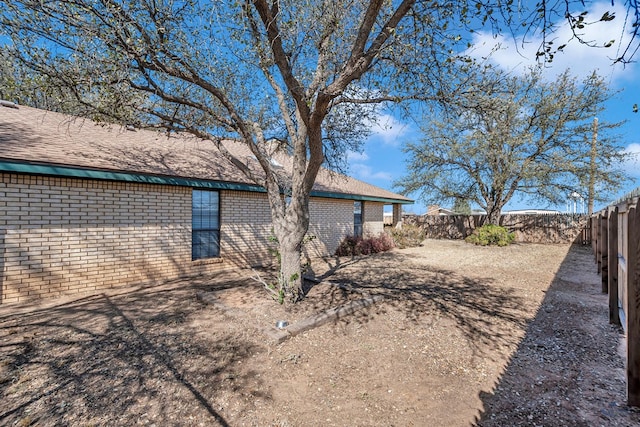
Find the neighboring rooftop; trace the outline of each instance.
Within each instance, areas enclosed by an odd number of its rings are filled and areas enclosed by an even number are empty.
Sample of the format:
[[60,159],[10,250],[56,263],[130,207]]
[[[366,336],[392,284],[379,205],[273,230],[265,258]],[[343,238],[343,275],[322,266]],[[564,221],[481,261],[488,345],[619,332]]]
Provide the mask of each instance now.
[[[24,106],[12,109],[0,104],[0,172],[25,172],[49,175],[152,182],[199,186],[210,186],[214,183],[226,184],[218,188],[240,189],[258,191],[262,189],[243,174],[221,154],[211,141],[203,140],[190,136],[163,133],[151,130],[133,130],[129,127],[99,124],[90,120]],[[381,201],[387,203],[414,203],[411,199],[341,174],[322,169],[314,186],[314,195],[318,196]],[[256,162],[246,145],[232,141],[224,141],[225,147],[246,163]]]
[[562,214],[562,212],[558,210],[532,208],[528,209],[524,209],[514,210],[503,211],[502,214],[509,215],[553,215]]

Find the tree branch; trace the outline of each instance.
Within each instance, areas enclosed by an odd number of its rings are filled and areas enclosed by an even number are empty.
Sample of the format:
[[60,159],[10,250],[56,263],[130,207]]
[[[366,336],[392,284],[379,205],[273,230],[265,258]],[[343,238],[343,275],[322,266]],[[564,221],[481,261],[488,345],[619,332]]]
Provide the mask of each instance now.
[[[265,28],[272,52],[274,61],[280,72],[286,85],[294,100],[297,108],[300,112],[300,117],[307,125],[310,114],[310,109],[307,103],[303,86],[295,77],[282,43],[282,39],[280,35],[280,30],[277,23],[276,15],[271,14],[278,9],[270,9],[266,0],[252,0],[253,4],[261,19]],[[260,40],[256,40],[257,45]],[[274,1],[274,7],[276,6]]]

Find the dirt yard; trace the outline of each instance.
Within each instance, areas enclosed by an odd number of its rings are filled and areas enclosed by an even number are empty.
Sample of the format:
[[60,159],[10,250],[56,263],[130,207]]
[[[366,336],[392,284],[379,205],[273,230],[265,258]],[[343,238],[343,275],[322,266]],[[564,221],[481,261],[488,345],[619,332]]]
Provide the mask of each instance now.
[[[455,241],[427,240],[423,247],[354,259],[333,259],[313,265],[315,275],[326,280],[311,288],[306,301],[290,309],[274,303],[246,271],[227,272],[211,277],[115,291],[96,296],[55,301],[42,306],[0,306],[0,425],[75,426],[182,426],[616,426],[640,426],[640,412],[625,406],[624,362],[620,354],[620,331],[608,324],[606,296],[602,295],[589,248],[564,245],[515,245],[505,248],[482,248]],[[268,333],[280,318],[294,325],[310,316],[351,301],[378,295],[385,297],[371,306],[276,344]],[[215,301],[209,305],[197,297],[198,292]]]

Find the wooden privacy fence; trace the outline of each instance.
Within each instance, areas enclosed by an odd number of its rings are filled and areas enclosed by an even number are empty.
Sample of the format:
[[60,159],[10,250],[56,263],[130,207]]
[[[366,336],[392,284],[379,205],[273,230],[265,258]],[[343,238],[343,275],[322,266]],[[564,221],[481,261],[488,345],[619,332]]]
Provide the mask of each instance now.
[[609,207],[590,217],[591,233],[591,242],[597,264],[598,272],[602,278],[602,293],[609,293],[609,317],[611,323],[622,326],[626,334],[626,361],[627,397],[629,406],[640,406],[640,209],[637,197]]

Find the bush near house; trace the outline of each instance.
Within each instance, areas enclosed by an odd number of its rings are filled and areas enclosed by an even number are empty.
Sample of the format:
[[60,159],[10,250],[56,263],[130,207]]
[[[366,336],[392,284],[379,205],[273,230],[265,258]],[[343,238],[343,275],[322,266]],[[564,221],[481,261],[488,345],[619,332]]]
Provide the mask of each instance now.
[[477,229],[465,239],[466,242],[484,246],[491,245],[506,246],[512,243],[515,238],[515,234],[510,232],[505,227],[488,224]]
[[357,236],[348,236],[343,239],[336,250],[335,255],[338,256],[352,256],[367,255],[387,251],[395,247],[394,242],[390,235],[384,232],[377,236],[368,238],[367,239]]
[[425,230],[420,226],[411,224],[403,223],[401,227],[392,229],[391,233],[395,246],[401,249],[411,247],[415,247],[420,246],[426,237]]

